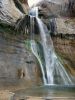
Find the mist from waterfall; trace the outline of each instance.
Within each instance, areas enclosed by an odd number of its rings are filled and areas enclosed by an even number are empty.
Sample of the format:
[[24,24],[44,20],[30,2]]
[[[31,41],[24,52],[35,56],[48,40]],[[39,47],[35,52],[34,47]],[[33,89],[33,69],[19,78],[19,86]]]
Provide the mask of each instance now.
[[[38,10],[36,9],[39,9],[35,7],[33,11],[32,10],[33,16],[30,16],[31,32],[31,49],[33,53],[39,62],[41,69],[43,79],[44,85],[51,85],[58,84],[69,85],[73,85],[72,79],[71,77],[65,69],[64,67],[58,59],[57,55],[55,54],[54,45],[53,47],[53,42],[50,35],[48,30],[46,26],[41,20],[42,19],[38,18]],[[43,49],[44,54],[43,56],[45,60],[44,65],[43,63],[41,58],[40,58],[37,44],[35,40],[34,33],[35,35],[34,30],[34,16],[35,16],[37,21],[40,32],[40,36],[41,40],[40,42]]]

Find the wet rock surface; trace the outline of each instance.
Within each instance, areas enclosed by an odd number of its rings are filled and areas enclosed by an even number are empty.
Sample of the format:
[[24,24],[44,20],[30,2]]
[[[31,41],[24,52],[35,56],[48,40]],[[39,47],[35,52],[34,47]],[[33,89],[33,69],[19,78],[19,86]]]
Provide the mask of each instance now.
[[41,83],[41,78],[40,74],[41,76],[40,68],[36,60],[36,59],[31,52],[30,52],[25,48],[24,39],[24,35],[22,38],[21,34],[19,37],[19,35],[17,36],[13,35],[9,34],[11,35],[6,34],[6,35],[2,33],[2,35],[0,32],[0,89],[11,89],[9,90],[14,89],[12,90],[16,89],[26,87],[26,86],[37,85]]
[[[7,34],[7,35],[2,33],[2,35],[0,32],[0,89],[6,89],[13,90],[20,89],[24,87],[24,88],[33,86],[34,85],[40,85],[42,82],[42,77],[39,64],[38,64],[36,59],[30,51],[28,51],[28,50],[25,46],[24,41],[26,37],[23,36],[25,35],[18,35],[14,36],[16,35]],[[69,36],[69,37],[65,35],[62,35],[62,38],[58,36],[58,37],[56,36],[52,38],[54,43],[55,50],[57,54],[60,58],[62,61],[62,62],[69,73],[73,76],[73,80],[75,81],[75,52],[74,53],[75,47],[75,43],[74,36]]]
[[[53,38],[53,39],[55,50],[57,54],[60,58],[62,60],[61,64],[62,62],[64,66],[69,73],[70,74],[73,76],[73,80],[75,81],[75,39],[73,39],[74,37],[70,39],[69,38],[68,36],[65,35],[65,38],[58,37]],[[70,36],[71,38],[71,35]],[[67,40],[66,38],[67,37]]]
[[75,34],[75,18],[67,17],[59,17],[57,18],[50,18],[48,19],[42,18],[42,21],[46,24],[48,29],[50,32],[50,34],[55,35],[61,34],[65,34],[65,37],[67,33],[67,35],[70,34],[72,35]]

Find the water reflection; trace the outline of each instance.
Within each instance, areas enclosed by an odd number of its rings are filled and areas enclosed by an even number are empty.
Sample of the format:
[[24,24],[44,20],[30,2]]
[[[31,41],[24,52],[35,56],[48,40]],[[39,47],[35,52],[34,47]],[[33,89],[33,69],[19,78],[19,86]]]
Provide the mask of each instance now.
[[[63,85],[57,86],[59,85],[55,85],[49,86],[48,85],[44,86],[34,87],[27,89],[29,88],[18,91],[15,92],[15,99],[17,97],[21,98],[19,97],[37,97],[48,98],[74,98],[75,100],[75,86],[71,85],[73,86],[69,85],[61,86]],[[69,100],[67,99],[63,99],[64,100]],[[47,100],[46,98],[45,100]],[[60,100],[62,100],[60,99],[58,99]],[[38,100],[39,100],[39,99],[38,98]],[[52,100],[53,100],[54,99],[52,99]],[[55,100],[56,100],[57,99],[55,99]],[[70,99],[70,100],[71,100],[72,99]]]

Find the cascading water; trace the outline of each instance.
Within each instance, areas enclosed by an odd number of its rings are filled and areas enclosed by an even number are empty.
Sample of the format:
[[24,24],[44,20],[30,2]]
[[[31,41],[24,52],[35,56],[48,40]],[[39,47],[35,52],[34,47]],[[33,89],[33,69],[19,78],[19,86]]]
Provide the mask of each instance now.
[[[31,38],[30,36],[31,42],[30,40],[31,45],[31,49],[33,53],[37,59],[40,65],[43,77],[44,84],[46,84],[46,80],[44,70],[42,61],[38,54],[37,45],[37,44],[34,38],[34,15],[37,19],[38,15],[38,11],[37,7],[36,7],[32,9],[30,15],[30,27],[31,33],[30,31],[31,35]],[[35,12],[36,12],[36,13],[35,14]]]
[[[68,84],[73,85],[73,83],[71,77],[67,72],[64,67],[60,62],[57,57],[55,53],[52,40],[49,34],[48,30],[46,26],[41,20],[41,19],[38,18],[38,12],[37,8],[34,8],[33,12],[35,12],[35,16],[37,21],[40,32],[41,42],[41,44],[43,48],[45,63],[45,64],[43,67],[43,63],[38,54],[37,44],[36,43],[34,38],[35,37],[31,38],[31,49],[33,53],[36,57],[38,60],[40,64],[41,69],[43,77],[43,80],[45,85],[49,84],[50,85],[59,84],[70,85]],[[34,23],[33,18],[34,20],[33,15],[31,18],[30,16],[31,28],[31,34],[33,37],[34,31]],[[44,67],[45,66],[45,69]]]
[[[49,84],[53,84],[51,85],[58,83],[62,82],[62,83],[66,85],[69,84],[73,84],[73,83],[70,76],[69,76],[64,67],[60,62],[57,57],[55,53],[52,40],[48,32],[47,28],[39,18],[37,18],[37,21],[39,26],[41,39],[42,44],[44,53],[45,60],[45,64],[47,77],[46,83]],[[55,80],[56,77],[57,83]]]

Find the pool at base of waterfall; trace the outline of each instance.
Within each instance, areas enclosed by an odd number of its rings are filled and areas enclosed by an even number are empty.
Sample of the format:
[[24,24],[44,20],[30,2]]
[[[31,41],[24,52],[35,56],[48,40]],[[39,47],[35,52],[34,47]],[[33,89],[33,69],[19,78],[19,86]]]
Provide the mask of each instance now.
[[47,86],[42,86],[29,88],[16,91],[15,92],[14,99],[17,100],[75,100],[75,86],[71,85],[67,85],[63,86],[59,85],[61,86],[55,85],[45,85]]

